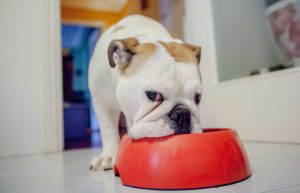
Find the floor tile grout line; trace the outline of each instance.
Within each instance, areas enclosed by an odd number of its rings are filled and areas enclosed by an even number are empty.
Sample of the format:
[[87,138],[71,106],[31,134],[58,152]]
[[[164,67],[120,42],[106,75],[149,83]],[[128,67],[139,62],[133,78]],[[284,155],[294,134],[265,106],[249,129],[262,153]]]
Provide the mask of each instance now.
[[277,191],[291,188],[296,187],[300,187],[300,184],[295,184],[297,185],[292,185],[284,187],[279,188],[277,189],[271,190],[260,192],[258,193],[266,193],[273,192]]

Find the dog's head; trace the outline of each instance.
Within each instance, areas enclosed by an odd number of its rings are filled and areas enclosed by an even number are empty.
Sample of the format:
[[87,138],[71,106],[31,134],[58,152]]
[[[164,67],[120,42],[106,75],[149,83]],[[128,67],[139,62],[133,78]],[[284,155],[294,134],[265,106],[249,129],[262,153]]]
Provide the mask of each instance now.
[[120,79],[117,86],[117,99],[128,120],[129,126],[129,136],[136,139],[146,137],[159,137],[174,134],[180,134],[197,132],[201,131],[199,109],[199,105],[202,93],[202,87],[199,66],[201,51],[200,47],[182,43],[154,41],[146,41],[142,38],[129,38],[125,39],[111,41],[108,51],[110,67],[118,67],[117,73],[120,73]]

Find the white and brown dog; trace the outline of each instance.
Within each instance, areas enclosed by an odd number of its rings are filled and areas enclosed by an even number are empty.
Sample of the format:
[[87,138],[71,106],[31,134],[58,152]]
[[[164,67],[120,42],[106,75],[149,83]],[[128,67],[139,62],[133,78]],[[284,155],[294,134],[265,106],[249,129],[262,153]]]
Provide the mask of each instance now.
[[133,15],[123,19],[103,33],[97,44],[90,64],[89,73],[89,85],[93,100],[94,108],[98,119],[100,123],[103,146],[101,154],[91,161],[91,170],[97,170],[110,169],[113,167],[116,157],[120,140],[118,125],[120,112],[125,113],[128,129],[128,134],[131,138],[136,139],[147,137],[160,137],[175,134],[193,133],[202,131],[200,123],[199,103],[202,95],[202,85],[200,79],[199,63],[201,51],[199,47],[184,43],[178,39],[174,39],[161,24],[149,18],[137,15]]

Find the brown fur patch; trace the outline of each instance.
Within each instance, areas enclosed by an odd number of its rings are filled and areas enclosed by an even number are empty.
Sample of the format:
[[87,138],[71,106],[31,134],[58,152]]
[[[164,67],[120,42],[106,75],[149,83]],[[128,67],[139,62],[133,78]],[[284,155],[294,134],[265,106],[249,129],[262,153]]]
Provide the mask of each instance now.
[[136,49],[140,44],[138,40],[135,38],[128,38],[120,40],[123,44],[127,50],[130,50],[130,52],[135,53],[137,52]]
[[175,33],[169,32],[170,36],[174,39],[178,39],[179,38]]
[[113,55],[116,50],[120,48],[123,52],[127,52],[129,55],[133,55],[124,63],[120,63],[119,62],[118,67],[122,75],[130,76],[135,74],[142,66],[147,60],[156,50],[156,45],[152,43],[144,43],[140,44],[138,40],[135,38],[124,38],[126,39],[117,40],[113,40],[110,44],[108,48],[108,58],[110,66],[113,68],[117,65],[116,64],[113,59]]
[[[136,46],[140,44],[136,38],[125,38],[127,39],[117,40],[113,40],[110,44],[108,48],[108,58],[110,66],[113,68],[117,65],[115,63],[113,60],[113,54],[118,48],[119,47],[123,47],[121,48],[125,50],[123,51],[127,51],[133,54],[134,54],[134,51],[133,51]],[[122,69],[127,67],[128,65],[128,63],[124,63],[126,64],[119,64],[118,68],[119,67],[122,71]]]
[[200,61],[201,49],[200,47],[188,44],[182,44],[174,42],[159,42],[166,48],[169,53],[175,60],[175,61],[189,63],[199,64]]
[[128,66],[128,67],[124,69],[121,71],[123,75],[130,76],[131,76],[137,73],[139,70],[145,63],[150,57],[152,55],[153,55],[156,50],[156,45],[151,43],[142,43],[144,44],[139,44],[133,48],[133,51],[135,54],[131,62]]

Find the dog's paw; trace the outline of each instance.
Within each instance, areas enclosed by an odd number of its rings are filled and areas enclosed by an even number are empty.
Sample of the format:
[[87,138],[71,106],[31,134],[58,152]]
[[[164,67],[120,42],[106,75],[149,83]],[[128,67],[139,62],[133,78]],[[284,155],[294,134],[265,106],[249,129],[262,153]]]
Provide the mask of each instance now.
[[114,160],[112,156],[105,156],[99,155],[101,156],[94,157],[91,162],[90,165],[90,170],[94,171],[99,170],[108,170],[113,168],[114,166]]
[[94,171],[99,170],[106,170],[113,169],[115,162],[118,150],[118,144],[114,144],[114,145],[105,146],[105,147],[99,156],[95,157],[91,160],[90,166],[90,170]]

